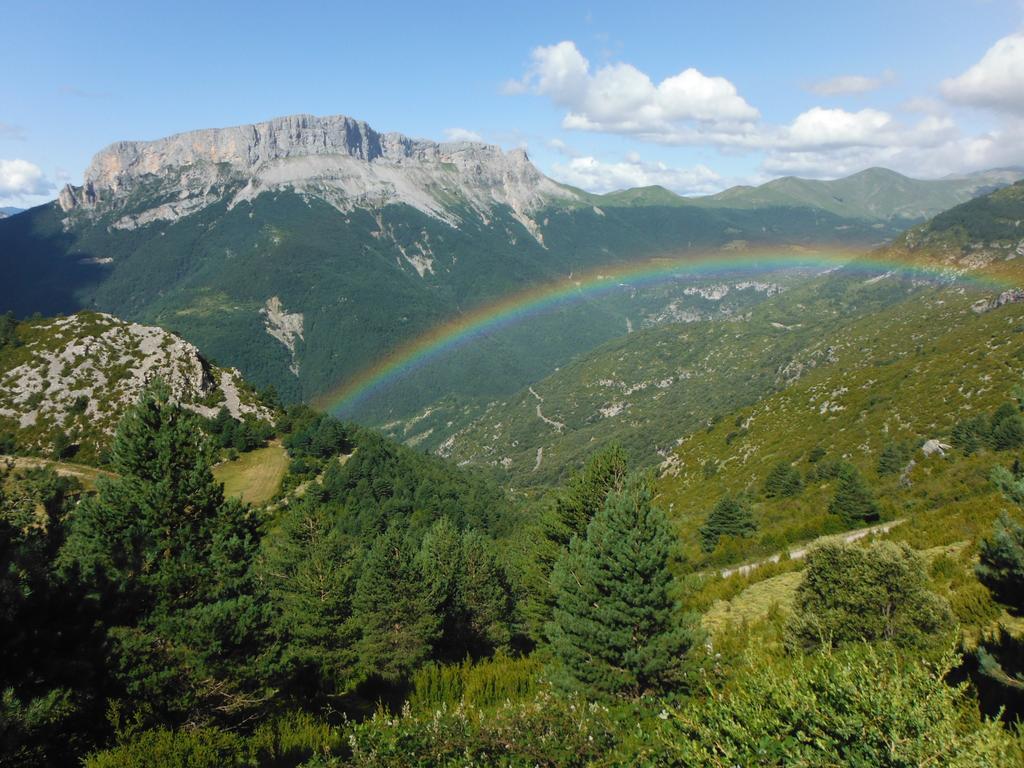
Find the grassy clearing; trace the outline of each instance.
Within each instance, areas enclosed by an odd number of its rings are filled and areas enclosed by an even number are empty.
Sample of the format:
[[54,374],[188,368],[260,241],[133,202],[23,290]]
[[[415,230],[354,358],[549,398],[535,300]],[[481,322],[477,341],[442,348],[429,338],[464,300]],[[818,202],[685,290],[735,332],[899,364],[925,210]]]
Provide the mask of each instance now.
[[288,466],[288,456],[282,445],[275,441],[266,447],[242,454],[237,460],[219,463],[214,469],[215,478],[224,484],[225,495],[229,497],[239,497],[242,501],[253,504],[261,504],[270,500],[277,492]]
[[732,599],[716,601],[702,617],[702,625],[713,637],[726,629],[731,625],[750,625],[766,619],[775,611],[791,611],[796,589],[803,577],[803,571],[792,571],[753,584]]
[[113,473],[87,465],[55,461],[41,458],[0,456],[0,463],[13,462],[15,469],[51,468],[59,475],[73,477],[79,480],[86,490],[95,490],[97,480],[101,477],[113,477]]

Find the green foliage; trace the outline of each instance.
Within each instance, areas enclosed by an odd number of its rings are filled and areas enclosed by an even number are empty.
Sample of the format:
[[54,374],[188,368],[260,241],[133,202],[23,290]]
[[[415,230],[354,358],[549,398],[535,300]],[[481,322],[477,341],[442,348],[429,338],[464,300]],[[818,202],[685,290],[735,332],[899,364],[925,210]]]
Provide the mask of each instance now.
[[79,504],[62,558],[69,571],[80,573],[93,590],[106,623],[113,675],[127,700],[153,707],[156,717],[174,722],[181,718],[203,718],[241,713],[258,700],[249,663],[259,647],[267,610],[257,595],[250,568],[258,545],[256,523],[244,507],[225,500],[210,470],[210,454],[196,416],[171,402],[168,388],[159,382],[150,386],[120,421],[114,442],[112,465],[118,475],[100,482],[98,494]]
[[628,471],[628,466],[624,450],[617,444],[613,443],[590,456],[582,470],[573,472],[564,488],[556,496],[553,503],[543,511],[535,536],[527,575],[527,597],[523,611],[532,637],[537,640],[542,639],[546,623],[550,620],[555,601],[555,591],[551,581],[551,575],[557,561],[566,552],[573,537],[584,536],[589,523],[603,506],[610,493],[622,490]]
[[422,533],[439,517],[447,517],[460,528],[476,527],[491,533],[503,533],[512,522],[510,505],[501,489],[492,481],[479,474],[454,468],[438,457],[419,453],[370,431],[361,431],[354,440],[356,450],[345,463],[328,462],[322,483],[326,501],[346,511],[339,521],[346,533],[372,536],[393,523],[400,522],[416,533]]
[[950,686],[943,680],[955,661],[948,659],[936,669],[870,647],[856,646],[839,652],[771,661],[758,658],[749,659],[742,673],[726,687],[702,701],[673,712],[661,735],[669,753],[666,765],[729,768],[733,766],[842,766],[850,768],[918,768],[926,764],[969,768],[1018,765],[1024,757],[1024,746],[993,721],[982,721],[966,685]]
[[500,652],[492,658],[477,662],[467,660],[459,664],[440,665],[428,663],[412,676],[412,691],[407,702],[413,711],[423,711],[446,707],[450,708],[463,704],[479,707],[499,705],[507,701],[521,701],[530,697],[538,690],[544,665],[534,657],[512,657]]
[[363,672],[390,682],[400,682],[429,658],[433,647],[441,635],[441,619],[436,615],[437,606],[422,581],[422,573],[418,566],[413,542],[396,527],[391,527],[377,538],[363,562],[353,601],[353,620],[361,633],[357,648]]
[[897,475],[901,473],[913,456],[914,447],[913,443],[905,442],[887,442],[879,457],[876,469],[878,476],[886,476]]
[[673,579],[670,569],[674,539],[663,512],[652,505],[649,479],[635,476],[621,491],[613,492],[588,526],[586,538],[573,538],[568,551],[557,563],[552,579],[558,600],[547,633],[556,662],[553,673],[563,688],[601,697],[633,697],[672,690],[683,683],[684,655],[694,642],[694,629],[679,613],[672,597]]
[[312,759],[340,753],[342,745],[340,731],[306,714],[297,712],[260,724],[250,735],[209,727],[174,731],[163,729],[124,733],[118,746],[90,755],[84,763],[87,768],[294,768]]
[[55,562],[64,537],[64,522],[80,489],[77,484],[46,469],[20,473],[0,469],[0,625],[4,626],[0,636],[0,766],[41,766],[72,762],[87,732],[95,723],[100,641],[94,628],[95,617],[78,583],[56,573]]
[[975,569],[978,578],[992,593],[996,599],[1017,611],[1024,610],[1024,527],[1004,512],[999,515],[991,535],[979,543],[979,562]]
[[856,468],[852,465],[846,464],[839,472],[835,492],[828,508],[829,513],[843,519],[849,526],[877,520],[880,514],[878,506],[872,491]]
[[704,552],[713,552],[722,536],[743,537],[749,536],[755,531],[757,527],[748,503],[744,497],[725,496],[719,500],[709,514],[705,523],[700,529],[701,543]]
[[352,729],[349,738],[352,754],[345,764],[354,768],[463,768],[467,766],[493,766],[497,768],[585,768],[607,762],[621,733],[621,725],[614,722],[605,708],[574,697],[562,701],[543,688],[534,698],[524,702],[513,701],[485,709],[469,704],[422,712],[406,711],[396,718],[381,712]]
[[803,484],[799,471],[788,462],[781,461],[770,470],[766,477],[763,486],[763,493],[768,498],[784,498],[797,495],[802,490]]
[[838,544],[826,544],[815,549],[809,554],[804,578],[797,590],[793,616],[787,631],[790,646],[804,649],[838,646],[861,641],[888,641],[899,646],[922,647],[928,644],[936,633],[951,627],[952,617],[949,604],[930,590],[923,559],[905,545],[881,542],[867,548]]
[[352,618],[352,604],[360,553],[344,539],[327,509],[315,504],[301,503],[288,508],[279,518],[277,526],[264,538],[259,570],[260,577],[275,605],[272,628],[281,652],[279,676],[300,695],[311,698],[318,691],[329,694],[346,693],[359,681],[355,643],[360,631]]
[[13,312],[8,311],[0,315],[0,349],[10,346],[17,346],[20,342],[17,334],[18,322]]

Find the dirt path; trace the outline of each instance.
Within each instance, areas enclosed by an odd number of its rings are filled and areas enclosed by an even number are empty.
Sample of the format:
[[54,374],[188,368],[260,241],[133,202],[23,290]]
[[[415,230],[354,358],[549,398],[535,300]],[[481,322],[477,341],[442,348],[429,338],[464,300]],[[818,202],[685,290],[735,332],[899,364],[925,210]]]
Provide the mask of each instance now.
[[[852,543],[868,536],[887,533],[895,527],[905,522],[905,519],[899,519],[866,528],[841,534],[824,536],[788,551],[788,557],[792,560],[804,559],[812,547],[832,541],[847,543]],[[733,575],[746,575],[764,564],[777,563],[782,559],[783,553],[778,553],[767,558],[755,562],[721,570],[720,574],[722,578],[727,578]]]
[[93,486],[98,477],[114,477],[114,473],[91,466],[57,461],[34,457],[0,455],[0,464],[12,466],[16,469],[52,468],[58,475],[74,477],[82,481],[89,486]]
[[565,424],[547,417],[542,413],[541,404],[544,402],[542,397],[530,386],[528,390],[538,401],[536,408],[536,414],[543,422],[555,428],[560,434],[565,428]]

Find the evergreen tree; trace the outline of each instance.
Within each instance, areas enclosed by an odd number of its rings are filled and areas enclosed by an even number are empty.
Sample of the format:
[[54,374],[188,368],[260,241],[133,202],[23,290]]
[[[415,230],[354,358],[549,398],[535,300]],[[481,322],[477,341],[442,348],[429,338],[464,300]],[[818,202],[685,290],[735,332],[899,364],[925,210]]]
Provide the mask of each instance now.
[[508,577],[496,553],[493,541],[477,531],[471,530],[465,532],[462,539],[463,561],[460,595],[468,624],[466,650],[471,656],[480,657],[508,647],[513,635],[512,619],[516,610]]
[[799,471],[787,461],[781,461],[772,467],[765,479],[763,488],[764,494],[767,498],[781,498],[795,496],[801,492],[803,485]]
[[467,639],[467,618],[461,597],[461,586],[464,570],[464,553],[461,533],[447,517],[443,517],[434,523],[423,537],[418,555],[418,566],[422,574],[422,582],[427,592],[429,601],[441,622],[441,630],[435,646],[437,657],[450,661],[459,660],[463,657]]
[[306,696],[313,687],[327,694],[346,693],[358,682],[356,642],[358,638],[358,629],[352,619],[352,604],[359,554],[343,537],[328,511],[321,505],[305,502],[286,510],[277,527],[265,537],[260,573],[276,609],[273,624],[275,638],[280,645],[284,677]]
[[454,661],[464,659],[467,655],[480,658],[508,645],[511,638],[511,620],[514,607],[507,578],[497,559],[492,542],[485,536],[473,530],[461,532],[445,517],[436,522],[423,538],[418,558],[423,580],[441,623],[441,632],[435,647],[435,657]]
[[257,595],[251,569],[258,544],[257,526],[249,511],[235,501],[225,502],[221,487],[212,476],[210,454],[197,416],[172,403],[167,385],[152,383],[119,422],[113,446],[113,467],[117,475],[100,483],[98,494],[80,503],[61,559],[69,570],[80,572],[93,589],[108,630],[113,673],[129,701],[152,708],[155,715],[171,721],[237,713],[258,702],[252,658],[260,647],[266,615],[265,601]]
[[905,443],[889,442],[884,447],[879,457],[876,470],[878,475],[883,476],[900,474],[911,459],[912,453],[912,447]]
[[363,562],[353,602],[354,624],[359,627],[361,634],[358,644],[359,657],[364,673],[392,682],[400,681],[429,658],[432,648],[440,636],[441,628],[430,588],[424,584],[416,559],[416,551],[411,542],[394,526],[377,537]]
[[996,599],[1018,611],[1024,609],[1024,528],[1003,511],[996,521],[991,535],[980,542],[979,549],[979,562],[975,568],[979,581],[988,588]]
[[[978,579],[992,593],[993,597],[1018,615],[1024,611],[1024,527],[1002,511],[994,524],[992,533],[979,543],[979,563],[974,567]],[[1024,710],[1024,636],[1001,625],[999,631],[978,648],[976,654],[979,670],[987,679],[995,682],[1003,698],[997,702],[999,706],[1013,705],[1018,713]],[[1003,467],[996,467],[992,474],[992,481],[1006,496],[1019,505],[1024,503],[1024,480],[1017,478]]]
[[567,549],[572,538],[584,535],[589,522],[603,506],[609,494],[622,489],[628,470],[625,452],[618,444],[611,444],[590,457],[583,469],[572,474],[567,484],[541,518],[536,534],[528,538],[534,542],[525,576],[528,597],[524,604],[523,611],[529,632],[535,640],[542,639],[555,602],[554,588],[550,580],[555,564]]
[[756,530],[756,524],[749,506],[744,499],[725,495],[715,506],[704,524],[700,529],[701,543],[703,551],[710,553],[716,548],[721,536],[748,537]]
[[1024,445],[1024,420],[1019,413],[1013,413],[997,422],[992,431],[991,439],[993,448],[1000,451],[1016,449]]
[[838,474],[836,490],[829,506],[829,513],[841,517],[848,525],[854,525],[879,519],[879,509],[873,493],[855,467],[845,463]]
[[547,632],[556,663],[553,674],[563,688],[597,696],[635,697],[650,692],[664,692],[681,683],[684,655],[693,643],[693,628],[678,615],[671,595],[673,583],[670,564],[674,536],[662,511],[651,506],[650,480],[636,477],[623,490],[612,493],[588,526],[586,538],[574,538],[567,553],[560,559],[553,574],[557,603]]

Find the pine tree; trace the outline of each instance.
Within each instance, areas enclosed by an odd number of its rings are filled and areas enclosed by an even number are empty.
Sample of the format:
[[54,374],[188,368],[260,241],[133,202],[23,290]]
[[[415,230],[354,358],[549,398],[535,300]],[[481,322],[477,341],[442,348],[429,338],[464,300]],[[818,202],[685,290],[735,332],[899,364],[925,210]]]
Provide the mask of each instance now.
[[798,495],[802,489],[803,485],[799,472],[788,462],[780,460],[769,472],[765,479],[763,490],[766,498],[783,498]]
[[220,484],[212,477],[210,453],[197,416],[173,403],[167,386],[159,382],[150,385],[119,422],[113,446],[113,468],[118,475],[100,483],[98,494],[81,502],[73,518],[71,532],[61,557],[66,569],[78,572],[92,586],[108,629],[112,669],[128,700],[160,703],[165,719],[235,713],[256,702],[250,657],[258,652],[267,615],[265,601],[258,597],[251,569],[258,545],[257,526],[248,510],[237,502],[225,502]]
[[1017,610],[1024,609],[1024,527],[1002,512],[996,521],[991,535],[980,542],[979,549],[979,562],[975,568],[979,581],[989,589],[997,600]]
[[873,493],[857,470],[852,465],[846,464],[842,468],[838,476],[836,490],[829,507],[830,514],[840,516],[848,525],[854,525],[865,522],[874,521],[879,518],[879,509]]
[[671,595],[673,578],[669,569],[674,536],[662,511],[651,506],[650,482],[645,478],[635,478],[622,490],[614,492],[588,525],[586,538],[575,538],[553,573],[557,601],[552,620],[548,625],[548,637],[555,660],[554,677],[563,688],[597,696],[637,697],[648,692],[664,692],[681,683],[684,655],[693,643],[693,627],[678,615]]
[[528,596],[523,609],[529,633],[537,640],[542,639],[555,602],[554,590],[550,580],[554,566],[567,549],[573,536],[583,536],[590,521],[603,506],[609,494],[622,489],[628,470],[625,452],[618,444],[611,444],[590,457],[583,469],[572,474],[566,486],[542,516],[537,534],[530,537],[535,543],[530,554],[525,577]]
[[512,638],[512,620],[515,609],[511,587],[506,573],[499,560],[492,541],[479,532],[471,530],[464,533],[462,542],[463,558],[463,570],[460,587],[460,597],[468,623],[468,631],[466,639],[466,651],[476,657],[492,654],[496,651],[507,648]]
[[729,536],[746,537],[752,534],[756,529],[756,524],[747,502],[739,497],[725,496],[718,502],[709,515],[706,522],[700,529],[700,533],[703,551],[710,553],[716,548],[721,536]]
[[330,513],[323,506],[313,503],[303,503],[288,509],[280,519],[279,526],[268,534],[264,541],[260,573],[276,608],[273,624],[275,637],[281,648],[284,677],[308,694],[308,679],[326,694],[346,693],[358,682],[356,645],[358,630],[352,619],[352,607],[358,552],[342,536]]
[[363,563],[353,602],[354,622],[361,632],[358,648],[361,665],[365,674],[374,675],[391,682],[401,681],[428,658],[441,630],[441,623],[436,614],[429,587],[423,583],[421,570],[417,567],[416,550],[408,539],[394,526],[376,538]]

